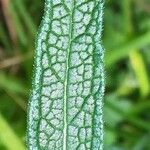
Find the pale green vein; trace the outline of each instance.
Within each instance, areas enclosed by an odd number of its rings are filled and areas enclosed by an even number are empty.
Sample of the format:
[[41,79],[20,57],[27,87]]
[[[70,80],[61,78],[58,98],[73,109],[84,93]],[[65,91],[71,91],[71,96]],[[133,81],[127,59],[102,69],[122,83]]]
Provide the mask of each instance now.
[[74,10],[75,0],[73,0],[72,5],[73,6],[71,11],[70,14],[70,18],[69,33],[69,46],[67,52],[67,56],[66,71],[66,75],[64,85],[64,123],[63,138],[63,150],[66,150],[67,148],[67,94],[68,86],[69,74],[69,70],[70,56],[72,44],[72,40],[73,32],[72,34],[73,26],[73,16]]

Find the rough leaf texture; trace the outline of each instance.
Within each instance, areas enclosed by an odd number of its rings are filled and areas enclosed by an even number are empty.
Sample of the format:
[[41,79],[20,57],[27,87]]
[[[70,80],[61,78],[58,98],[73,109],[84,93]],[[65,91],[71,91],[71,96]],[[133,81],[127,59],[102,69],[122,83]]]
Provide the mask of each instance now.
[[45,13],[38,35],[35,62],[35,70],[33,82],[33,88],[29,105],[28,128],[28,146],[29,150],[99,150],[103,149],[102,143],[103,139],[102,103],[103,91],[104,91],[103,58],[103,51],[100,40],[101,39],[103,4],[101,0],[46,0]]

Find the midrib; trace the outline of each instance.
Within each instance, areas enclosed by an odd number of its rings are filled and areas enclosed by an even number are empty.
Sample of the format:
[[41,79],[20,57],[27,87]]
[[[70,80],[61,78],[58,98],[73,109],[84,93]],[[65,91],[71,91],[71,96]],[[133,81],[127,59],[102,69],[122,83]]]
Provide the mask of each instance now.
[[69,68],[70,56],[72,44],[72,38],[73,34],[72,36],[73,32],[72,34],[73,26],[73,18],[74,10],[75,0],[73,0],[72,3],[72,7],[70,12],[70,16],[69,31],[69,45],[67,51],[66,69],[66,73],[64,85],[64,121],[63,119],[64,123],[63,138],[63,150],[67,150],[67,92],[68,86],[69,72]]

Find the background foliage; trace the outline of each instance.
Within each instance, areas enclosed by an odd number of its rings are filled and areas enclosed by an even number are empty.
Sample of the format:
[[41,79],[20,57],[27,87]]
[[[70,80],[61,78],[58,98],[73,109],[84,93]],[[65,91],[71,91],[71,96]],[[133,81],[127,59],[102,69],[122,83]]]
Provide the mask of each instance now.
[[[105,56],[106,86],[104,105],[105,135],[105,150],[150,150],[149,140],[150,138],[150,0],[106,0],[105,7],[103,40],[103,44],[106,50]],[[34,49],[34,43],[37,29],[39,25],[43,12],[44,0],[0,0],[0,150],[25,150],[27,105],[29,94],[29,90],[31,86],[32,69]]]

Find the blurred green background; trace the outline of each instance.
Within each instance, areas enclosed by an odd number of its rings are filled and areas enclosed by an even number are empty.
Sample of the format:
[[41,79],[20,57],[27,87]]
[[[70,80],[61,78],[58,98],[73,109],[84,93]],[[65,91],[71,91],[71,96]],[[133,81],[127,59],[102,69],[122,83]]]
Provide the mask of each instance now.
[[[105,55],[106,88],[104,103],[105,136],[105,150],[150,150],[150,0],[105,0],[104,31],[102,41],[106,50]],[[44,0],[0,0],[0,150],[25,150],[26,132],[27,105],[29,94],[29,89],[31,88],[32,68],[36,34],[43,12]]]

